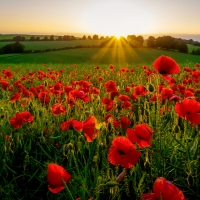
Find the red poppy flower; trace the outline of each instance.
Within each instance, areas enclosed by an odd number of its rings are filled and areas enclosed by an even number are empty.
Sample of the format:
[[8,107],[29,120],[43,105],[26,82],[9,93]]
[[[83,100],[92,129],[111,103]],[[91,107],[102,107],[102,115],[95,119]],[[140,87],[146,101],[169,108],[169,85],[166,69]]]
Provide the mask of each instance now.
[[97,119],[96,120],[95,116],[90,116],[90,117],[86,119],[83,123],[83,131],[86,138],[87,142],[92,142],[94,138],[95,139],[96,138],[98,134],[98,130],[96,130],[95,126]]
[[162,88],[161,92],[162,98],[163,100],[168,99],[169,99],[173,96],[173,92],[174,93],[172,89],[168,88]]
[[120,95],[118,98],[118,100],[123,101],[129,101],[130,98],[126,95]]
[[93,94],[99,95],[100,91],[98,88],[92,87],[90,93]]
[[73,128],[78,131],[82,130],[83,126],[82,122],[81,122],[77,120],[70,119],[70,120],[63,122],[60,126],[61,130],[64,131],[68,130],[69,129],[73,129]]
[[13,102],[12,103],[19,100],[20,98],[20,93],[16,92],[17,93],[14,93],[9,102]]
[[121,106],[123,107],[121,108],[127,109],[131,109],[129,108],[133,105],[128,101],[124,101]]
[[142,85],[138,85],[140,86],[136,86],[134,89],[134,95],[137,96],[145,96],[148,92],[146,88]]
[[1,83],[1,85],[4,90],[8,87],[9,83],[7,80],[1,80],[0,85]]
[[103,105],[107,111],[111,111],[113,108],[113,103],[112,99],[104,97],[103,97],[101,102],[102,102]]
[[112,80],[110,80],[106,82],[104,86],[105,86],[105,88],[106,92],[110,92],[115,91],[118,89],[116,88],[117,86],[116,82]]
[[125,90],[127,93],[131,91],[131,87],[127,86],[126,86]]
[[188,90],[184,92],[184,98],[190,97],[194,97],[194,93]]
[[178,116],[191,122],[192,123],[196,124],[200,124],[200,103],[195,100],[191,99],[184,99],[183,101],[179,103],[178,101],[175,106],[175,110]]
[[51,192],[55,194],[59,192],[64,189],[63,181],[67,184],[68,184],[71,178],[71,174],[68,173],[63,167],[53,163],[50,163],[48,166],[47,170],[47,174],[48,188]]
[[34,118],[34,116],[32,116],[30,112],[26,111],[20,113],[16,113],[16,115],[14,117],[9,120],[9,121],[14,128],[19,128],[24,124],[22,123],[28,122],[32,122]]
[[153,64],[154,67],[156,71],[157,71],[161,74],[164,75],[178,73],[180,72],[180,68],[178,64],[170,57],[166,56],[161,56],[155,60]]
[[168,100],[171,101],[177,101],[182,100],[182,98],[176,95],[174,95]]
[[86,138],[87,142],[92,142],[97,136],[99,132],[98,131],[95,127],[96,125],[97,120],[95,116],[92,116],[88,117],[84,122],[76,121],[78,120],[73,120],[73,126],[75,130],[79,131],[83,131]]
[[148,125],[144,124],[139,124],[141,125],[137,125],[136,124],[135,129],[128,128],[126,131],[127,138],[133,143],[137,143],[140,148],[145,148],[150,146],[151,139],[152,137],[152,133],[154,132]]
[[71,101],[75,102],[77,100],[75,99],[80,99],[84,101],[86,103],[90,100],[87,94],[88,93],[83,92],[85,91],[79,90],[73,90],[69,92],[68,99]]
[[29,123],[33,121],[34,117],[35,116],[31,115],[31,113],[27,111],[22,112],[21,114],[23,118],[23,122],[29,122]]
[[13,118],[12,117],[9,121],[14,128],[19,128],[23,125],[24,121],[23,120],[23,115],[22,117],[21,113],[16,113],[16,114]]
[[122,136],[121,136],[114,139],[113,138],[112,145],[109,150],[108,155],[108,160],[111,164],[116,165],[121,165],[125,168],[130,168],[137,163],[141,155],[141,153],[135,149],[135,147],[130,141],[130,140]]
[[140,199],[141,200],[161,200],[159,199],[166,200],[185,200],[185,198],[181,190],[180,190],[173,184],[169,181],[162,177],[158,177],[160,178],[157,178],[153,186],[153,192],[155,193],[143,194]]
[[8,78],[11,79],[13,75],[11,71],[7,70],[3,70],[4,78]]
[[69,130],[67,129],[72,129],[73,128],[72,123],[73,120],[71,118],[70,120],[63,122],[60,126],[61,130],[64,131]]
[[49,96],[48,92],[42,91],[38,94],[38,97],[43,104],[48,104],[50,100],[50,96]]
[[105,117],[105,122],[108,123],[109,121],[109,118],[112,118],[110,120],[114,120],[114,116],[111,114],[107,114]]
[[124,130],[125,129],[131,124],[131,120],[123,116],[120,118],[121,122],[121,126]]
[[120,94],[119,93],[117,90],[115,91],[110,92],[110,98],[113,99]]
[[60,114],[65,114],[66,113],[66,109],[61,105],[63,104],[58,103],[56,104],[54,104],[51,108],[52,113],[55,117],[56,116]]

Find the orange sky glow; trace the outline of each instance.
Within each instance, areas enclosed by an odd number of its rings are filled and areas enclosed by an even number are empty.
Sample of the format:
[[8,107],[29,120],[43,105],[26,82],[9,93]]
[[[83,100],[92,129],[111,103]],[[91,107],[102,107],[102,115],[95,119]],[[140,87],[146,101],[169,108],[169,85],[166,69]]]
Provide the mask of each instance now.
[[57,1],[53,0],[35,0],[31,1],[23,0],[1,0],[0,13],[0,33],[3,34],[13,33],[34,34],[51,34],[58,35],[73,34],[79,36],[86,34],[91,34],[105,35],[126,36],[130,34],[165,34],[169,33],[174,34],[200,34],[200,19],[199,14],[200,0],[178,0],[174,1],[158,0],[136,0],[138,1],[130,0],[75,0],[71,1],[67,0],[61,0]]

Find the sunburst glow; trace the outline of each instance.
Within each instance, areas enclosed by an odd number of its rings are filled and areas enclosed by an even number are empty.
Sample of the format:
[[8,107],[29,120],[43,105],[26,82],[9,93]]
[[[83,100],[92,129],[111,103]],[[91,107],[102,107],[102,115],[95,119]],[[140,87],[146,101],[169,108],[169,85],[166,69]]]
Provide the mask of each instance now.
[[113,35],[117,37],[118,38],[121,36],[125,36],[132,33],[137,34],[150,31],[151,23],[151,16],[149,12],[145,8],[142,4],[134,6],[133,2],[129,1],[125,3],[118,1],[120,2],[117,2],[112,0],[102,4],[101,2],[89,5],[91,6],[90,12],[87,12],[86,16],[87,26],[90,32],[99,33],[99,34],[108,35]]

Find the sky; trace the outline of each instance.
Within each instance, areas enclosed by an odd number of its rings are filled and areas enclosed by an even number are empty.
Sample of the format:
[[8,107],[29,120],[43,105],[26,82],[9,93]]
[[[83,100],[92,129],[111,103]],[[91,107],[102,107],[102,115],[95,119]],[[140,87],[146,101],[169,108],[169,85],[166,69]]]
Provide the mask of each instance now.
[[45,34],[62,35],[69,34],[77,36],[90,35],[94,34],[106,36],[114,35],[118,37],[121,36],[125,36],[133,34],[137,35],[150,34],[200,34],[200,14],[199,10],[200,6],[200,0],[0,0],[0,34],[7,34],[11,33],[20,34]]

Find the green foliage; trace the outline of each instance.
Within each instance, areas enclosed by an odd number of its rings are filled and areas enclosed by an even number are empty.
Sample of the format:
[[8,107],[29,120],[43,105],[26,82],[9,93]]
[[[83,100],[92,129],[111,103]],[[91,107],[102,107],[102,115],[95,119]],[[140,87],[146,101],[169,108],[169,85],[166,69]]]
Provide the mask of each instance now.
[[4,54],[17,53],[23,53],[25,48],[25,46],[19,42],[15,42],[15,43],[8,44],[4,46],[0,49],[0,53]]

